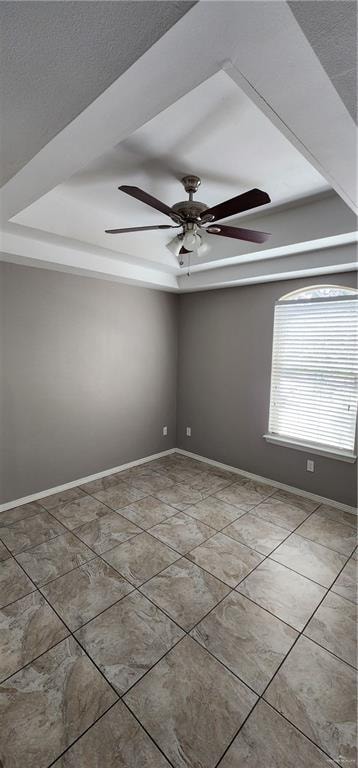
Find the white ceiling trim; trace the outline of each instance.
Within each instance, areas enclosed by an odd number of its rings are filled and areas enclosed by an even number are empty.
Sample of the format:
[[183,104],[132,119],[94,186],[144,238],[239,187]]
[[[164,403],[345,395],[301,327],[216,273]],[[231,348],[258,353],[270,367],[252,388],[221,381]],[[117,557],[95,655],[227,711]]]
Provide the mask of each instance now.
[[[321,175],[329,182],[331,186],[354,212],[358,212],[357,203],[356,180],[356,175],[354,171],[354,163],[347,169],[351,184],[347,187],[345,183],[342,187],[340,179],[342,169],[340,165],[335,171],[331,170],[331,164],[324,166],[320,157],[321,153],[319,149],[315,148],[315,141],[311,145],[311,150],[304,142],[284,121],[267,102],[255,89],[252,85],[237,68],[229,61],[224,65],[224,69],[227,73],[257,105],[261,110],[271,121],[291,142]],[[356,153],[356,140],[352,134],[353,141],[351,148],[355,157]],[[357,133],[353,119],[352,121],[353,133],[350,129],[349,134]],[[346,191],[351,185],[351,192]],[[317,91],[321,85],[317,84]]]
[[[42,239],[31,238],[5,231],[0,232],[1,244],[0,260],[31,266],[51,269],[149,287],[176,293],[180,293],[220,288],[252,282],[258,283],[295,277],[331,273],[338,271],[352,271],[357,269],[356,232],[351,239],[343,235],[338,238],[323,238],[310,243],[304,243],[299,251],[289,254],[285,248],[280,249],[282,255],[274,259],[267,256],[267,252],[261,252],[258,259],[253,260],[244,256],[239,263],[222,264],[214,270],[210,265],[200,272],[192,268],[189,278],[184,268],[175,275],[166,273],[153,268],[143,267],[95,253],[94,249],[90,250],[72,248],[62,243],[46,242]],[[310,253],[309,262],[306,253]]]
[[178,279],[180,293],[223,288],[250,283],[261,283],[292,278],[357,270],[357,255],[355,246],[351,244],[345,246],[335,247],[325,250],[312,251],[308,262],[305,252],[288,256],[283,256],[274,260],[264,258],[259,262],[249,262],[239,265],[227,266],[214,270],[182,276]]
[[277,247],[254,252],[236,257],[228,258],[221,260],[217,260],[201,264],[196,264],[191,267],[191,273],[198,273],[215,269],[220,268],[224,266],[239,265],[252,262],[273,259],[277,257],[293,255],[299,253],[307,253],[318,249],[322,250],[329,248],[355,243],[357,242],[357,231],[311,240]]
[[21,264],[53,269],[96,277],[118,280],[122,282],[171,291],[178,291],[178,282],[175,275],[152,268],[129,263],[115,257],[104,256],[101,252],[96,254],[94,249],[76,248],[52,241],[51,243],[17,234],[3,231],[0,235],[1,246],[0,261],[10,261]]

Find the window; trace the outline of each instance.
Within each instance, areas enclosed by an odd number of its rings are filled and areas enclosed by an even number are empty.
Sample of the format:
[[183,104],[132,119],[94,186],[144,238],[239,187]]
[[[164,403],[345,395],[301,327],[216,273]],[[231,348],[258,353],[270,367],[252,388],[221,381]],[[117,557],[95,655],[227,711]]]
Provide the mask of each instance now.
[[358,290],[326,285],[308,288],[286,295],[275,304],[269,424],[269,433],[264,437],[269,441],[289,444],[297,448],[309,448],[314,451],[354,461],[356,453],[356,435],[358,372]]

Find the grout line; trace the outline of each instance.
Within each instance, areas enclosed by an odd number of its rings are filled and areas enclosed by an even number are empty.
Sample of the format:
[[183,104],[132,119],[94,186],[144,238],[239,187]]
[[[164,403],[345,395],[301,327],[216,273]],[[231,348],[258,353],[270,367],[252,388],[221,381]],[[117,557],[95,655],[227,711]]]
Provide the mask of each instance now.
[[[14,560],[21,566],[25,573],[31,580],[35,585],[36,583],[36,588],[39,589],[46,586],[56,580],[76,570],[82,566],[94,560],[96,556],[93,553],[93,557],[91,557],[86,560],[78,565],[75,566],[53,578],[37,584],[34,580],[26,570],[25,568],[17,558],[18,557],[14,556]],[[93,552],[92,550],[89,551]],[[45,543],[47,542],[42,542]],[[21,554],[23,553],[18,553]]]
[[[89,658],[105,680],[112,689],[118,698],[118,693],[112,685],[107,679],[97,665],[91,658],[85,649],[77,639],[71,629],[61,617],[56,609],[42,593],[40,593],[46,602],[54,612],[68,631],[69,633],[68,637],[64,639],[66,639],[70,636],[79,644],[85,653],[88,658]],[[36,591],[40,592],[40,590],[36,588]],[[30,576],[29,579],[34,583]]]
[[124,705],[132,716],[137,721],[139,725],[147,735],[151,741],[158,750],[163,756],[168,763],[171,768],[175,768],[174,764],[173,764],[168,756],[164,752],[159,745],[154,739],[150,733],[129,706],[126,701],[122,698],[121,700]]
[[[149,598],[145,594],[140,591],[140,589],[142,586],[153,578],[161,573],[169,567],[170,567],[170,563],[169,566],[165,566],[163,569],[153,576],[148,579],[140,585],[139,584],[139,588],[135,587],[116,569],[112,566],[111,566],[107,563],[108,566],[113,568],[116,572],[117,572],[129,583],[132,588],[131,592],[130,592],[123,596],[111,606],[109,606],[100,613],[103,613],[117,603],[121,601],[124,597],[128,596],[134,592],[134,591],[138,591],[141,594],[153,604],[157,609],[161,611],[166,615],[168,616],[168,618],[176,624],[183,633],[184,631],[184,636],[189,636],[193,641],[198,642],[195,638],[193,638],[190,634],[197,625],[201,623],[211,612],[215,610],[220,603],[228,597],[233,592],[235,592],[237,586],[249,576],[258,566],[267,559],[269,559],[270,556],[288,537],[298,529],[294,529],[293,531],[288,531],[287,534],[286,538],[273,550],[268,554],[270,555],[263,556],[262,553],[256,553],[259,554],[263,557],[262,561],[255,566],[241,581],[240,580],[234,589],[231,585],[229,585],[224,582],[220,582],[223,583],[229,590],[229,592],[211,609],[203,616],[200,619],[189,631],[183,630],[183,628],[174,620],[163,609],[158,606]],[[297,642],[303,634],[306,628],[323,601],[326,597],[328,593],[332,588],[349,561],[352,559],[354,552],[352,552],[350,556],[344,556],[347,557],[345,564],[344,564],[334,580],[330,588],[323,587],[326,591],[325,594],[322,598],[322,599],[318,604],[301,631],[297,630],[296,628],[292,627],[295,631],[298,632],[297,638],[294,641],[292,645],[280,664],[274,674],[271,678],[269,682],[266,686],[264,690],[261,695],[254,691],[249,687],[245,681],[242,681],[247,687],[255,693],[255,695],[259,697],[257,701],[252,708],[232,740],[228,746],[225,751],[221,756],[217,764],[215,765],[219,765],[219,764],[230,747],[232,743],[251,714],[253,710],[257,704],[263,697],[268,687],[271,683],[278,672],[282,665],[286,660],[288,656]],[[36,586],[36,585],[31,577],[29,577],[30,581],[34,584],[35,590],[39,592],[43,597],[49,605],[52,610],[53,610],[64,625],[69,632],[69,635],[73,637],[93,664],[113,690],[118,698],[119,694],[116,690],[107,679],[105,675],[102,672],[97,665],[93,660],[86,650],[78,640],[75,636],[74,634],[66,624],[66,623],[57,612],[46,597],[41,593],[40,588]],[[128,689],[127,690],[123,696],[125,696],[133,687],[139,683],[148,672],[168,654],[178,643],[180,643],[183,638],[182,636],[171,648],[153,665],[147,670],[141,678]],[[142,724],[130,709],[130,707],[125,703],[127,702],[123,702],[128,709],[148,735],[149,736],[151,740],[159,750],[165,757],[168,760],[167,756],[165,754],[156,743],[150,734],[146,730]],[[349,663],[340,658],[330,651],[322,646],[318,643],[310,638],[307,638],[306,636],[304,637],[312,642],[313,642],[324,650],[329,653],[340,661],[344,663],[350,667],[350,668],[355,669]],[[170,549],[171,549],[178,554],[178,560],[174,561],[172,564],[177,563],[179,559],[187,559],[189,563],[190,562],[193,562],[186,555],[191,554],[189,553],[198,547],[194,547],[193,550],[189,550],[189,552],[184,555],[173,548],[173,547],[169,546]],[[150,533],[150,529],[144,529],[140,527],[142,526],[136,526],[141,529],[140,530],[138,534],[135,534],[129,539],[126,540],[129,541],[133,538],[134,538],[144,532],[149,534],[150,535],[157,541],[158,541],[157,537],[153,536],[154,535]],[[95,552],[89,547],[87,548],[94,552],[94,557],[87,561],[85,562],[90,562],[96,558],[97,557],[98,557],[103,560],[104,560],[101,556],[112,550],[107,550],[104,552],[100,554]],[[210,651],[204,647],[205,650],[211,654],[213,658],[215,658],[218,662],[219,663],[231,672],[231,674],[234,674],[237,679],[242,680],[234,673],[221,661],[217,659],[216,658]],[[218,530],[212,528],[213,532],[213,534],[211,535],[206,539],[203,541],[207,541],[211,539],[214,535],[223,531],[226,526],[225,525],[222,529]],[[176,510],[174,514],[174,515],[167,517],[169,518],[165,518],[164,522],[180,512],[184,512],[185,515],[186,511],[187,510],[178,510],[174,507],[172,508]],[[68,532],[72,533],[78,538],[81,543],[85,543],[80,538],[75,532],[76,529],[72,530],[66,529],[66,532]],[[280,711],[279,714],[297,730],[302,733],[299,729],[284,716]],[[296,527],[298,528],[315,512],[317,508],[315,508],[306,518],[305,520]],[[105,713],[101,713],[103,714],[95,721],[89,727],[84,733],[85,733],[100,719],[102,718]],[[113,512],[117,512],[121,515],[120,509],[118,510],[114,510],[110,507],[108,505],[104,504],[104,506],[106,506]],[[91,621],[96,618],[98,614],[97,615],[76,630],[73,631],[77,631],[76,632]],[[119,543],[115,545],[112,549],[113,549],[118,546],[127,542],[119,542]],[[28,575],[25,570],[21,565],[21,563],[17,563],[22,569],[27,576],[29,576]],[[198,503],[205,499],[200,499],[199,501],[194,503],[188,506],[194,506]],[[207,571],[203,568],[201,569],[213,577],[213,574]],[[266,610],[268,613],[272,613],[271,612],[261,606],[259,606],[262,610]],[[281,619],[273,614],[272,614],[277,620],[282,621],[282,619]],[[209,494],[203,498],[208,498],[210,495],[215,497],[214,494]],[[261,501],[255,506],[259,506],[262,502],[267,500],[265,499]],[[74,742],[66,748],[65,752],[71,747]],[[17,562],[16,558],[10,553],[11,557]],[[60,576],[55,578],[54,580],[63,576],[67,574],[61,574]],[[303,734],[305,738],[306,738],[310,741],[312,740],[304,734]],[[48,583],[52,583],[50,582],[45,582],[47,583],[40,586],[45,587]],[[252,512],[254,508],[253,508],[244,513]],[[113,703],[109,709],[117,703],[118,699],[117,700],[117,701]],[[271,706],[274,710],[274,711],[278,712],[272,705],[268,705]],[[240,516],[236,519],[239,519],[245,515],[238,515]],[[83,734],[83,733],[75,740],[77,741]],[[72,571],[77,569],[75,568],[67,572],[68,573]],[[242,546],[248,546],[240,542],[237,542],[242,544]],[[320,748],[322,747],[317,747],[323,752],[325,751]],[[50,514],[52,514],[49,510],[45,510]],[[270,704],[264,699],[262,700],[264,700],[266,704]],[[168,546],[165,542],[160,542],[165,544],[165,546]],[[193,564],[196,565],[201,568],[197,563]],[[57,519],[54,514],[53,516],[57,521]],[[312,742],[316,747],[319,746]],[[249,547],[247,547],[248,550],[252,549]],[[59,755],[54,762],[58,759],[59,759]],[[289,568],[286,566],[289,570],[294,570]],[[199,646],[203,648],[199,642]],[[133,504],[137,503],[134,500]],[[85,566],[86,563],[81,564]],[[229,536],[231,538],[235,541],[236,540]],[[235,480],[234,482],[229,485],[234,484]],[[181,483],[177,483],[178,486]],[[163,500],[159,499],[157,500],[161,501]],[[192,517],[189,514],[188,517]],[[198,520],[195,518],[191,518],[196,520]],[[201,545],[202,544],[197,545],[200,547]],[[309,578],[304,576],[303,578]],[[312,581],[314,580],[310,579],[308,580]],[[33,592],[32,592],[28,594],[33,594]],[[13,674],[16,674],[19,670]],[[120,699],[122,700],[122,698],[120,695]],[[88,495],[92,496],[90,495],[92,494],[87,494]],[[128,506],[132,506],[130,505],[125,505]],[[154,496],[154,498],[158,498],[156,497]],[[101,501],[99,500],[97,499],[97,501]],[[173,505],[169,505],[167,506],[171,506]],[[79,528],[82,526],[78,526]],[[85,546],[89,546],[87,545],[85,544]],[[250,551],[254,551],[256,550],[252,550]],[[78,566],[76,567],[80,567],[82,566]],[[245,599],[249,599],[251,598],[247,598]],[[12,602],[16,602],[18,601],[14,601]],[[292,626],[291,625],[287,625],[288,626]],[[121,508],[124,509],[125,507]],[[85,525],[86,523],[82,524]],[[220,579],[217,580],[221,581]],[[254,601],[250,601],[253,602],[254,604]],[[285,623],[286,625],[286,622],[282,622]],[[43,652],[46,653],[47,651]],[[221,501],[221,499],[218,500]],[[123,514],[122,517],[124,517]],[[205,525],[207,525],[206,522]],[[53,765],[53,763],[50,764]]]
[[[1,686],[5,683],[10,679],[31,665],[47,653],[55,648],[59,645],[65,640],[72,636],[65,626],[64,628],[67,630],[68,634],[66,635],[33,658],[27,662],[10,674],[4,678],[0,680],[0,684]],[[34,594],[33,592],[29,594]]]
[[[184,640],[188,633],[184,630],[174,621],[173,623],[182,631],[183,635],[169,648],[155,661],[153,665],[146,670],[136,682],[129,686],[127,690],[121,694],[121,698],[124,699],[130,691],[148,675],[170,652]],[[156,608],[161,611],[152,601],[148,599],[151,604]],[[143,594],[142,597],[146,597]],[[169,614],[164,614],[167,616]]]
[[[11,552],[11,554],[15,557],[30,551],[34,548],[41,545],[42,544],[46,544],[63,535],[69,532],[69,529],[65,528],[64,529],[64,530],[59,533],[35,544],[31,544],[31,546],[26,547],[26,548],[16,552]],[[2,540],[1,538],[2,543],[4,543]]]
[[[312,583],[325,589],[328,590],[330,589],[330,585],[323,585],[323,584],[295,569],[282,562],[271,557],[272,553],[271,552],[267,559],[271,560],[273,562],[278,565],[283,567],[293,573],[306,579]],[[333,584],[333,578],[331,582]],[[347,558],[350,556],[346,556]],[[346,565],[346,561],[344,565]],[[339,554],[341,553],[336,553]]]
[[[334,553],[339,554],[347,558],[349,558],[352,553],[352,552],[349,554],[341,552],[343,551],[333,549],[333,548],[309,538],[301,533],[297,533],[300,537],[307,541],[311,541],[313,544],[317,544]],[[296,533],[297,528],[294,532]]]
[[[100,674],[103,678],[107,684],[113,691],[116,696],[116,701],[110,706],[112,706],[122,699],[122,698],[118,693],[114,687],[106,677],[96,663],[88,653],[84,647],[81,643],[75,636],[68,626],[63,620],[57,612],[56,610],[50,603],[44,595],[43,596],[43,597],[46,601],[50,607],[56,614],[60,620],[64,625],[70,634],[63,640],[68,639],[69,636],[73,638],[75,642],[79,645],[84,653]],[[159,746],[156,743],[152,736],[148,733],[144,727],[140,722],[135,716],[133,713],[131,713],[146,732],[150,739],[163,755],[165,757],[166,757]],[[52,765],[59,757],[60,756],[56,756],[55,760],[49,765]],[[74,742],[72,742],[72,744],[67,747],[65,751],[70,748]],[[92,727],[93,723],[92,723],[87,730]],[[83,734],[82,732],[78,738],[80,738]],[[96,722],[101,718],[97,718]],[[13,674],[17,674],[17,671],[16,673]],[[171,762],[170,765],[172,765]],[[174,768],[173,765],[172,768]],[[64,641],[59,641],[62,642]],[[101,713],[104,714],[106,713]]]
[[[270,704],[264,697],[269,687],[299,640],[304,634],[304,632],[308,625],[328,594],[329,590],[326,593],[322,598],[300,632],[287,653],[284,657],[269,681],[248,715],[234,736],[224,752],[221,756],[215,767],[216,768],[218,767],[220,762],[228,751],[242,729],[251,713],[261,699],[267,704]],[[302,734],[325,754],[332,759],[330,755],[304,733],[293,723],[285,716],[286,721],[299,730]],[[271,703],[270,705],[278,714],[282,716],[281,711],[277,709]],[[332,586],[338,578],[346,564],[345,564],[337,575],[332,585]],[[334,656],[328,649],[322,647],[322,649]],[[343,664],[347,664],[343,659],[339,659]],[[304,636],[306,640],[311,640],[305,636]],[[351,559],[352,555],[348,558]]]
[[69,745],[46,767],[50,768],[55,765],[56,762],[63,757],[67,751],[68,751],[97,723],[114,707],[120,702],[120,699],[116,699],[118,700],[114,702],[84,731]]

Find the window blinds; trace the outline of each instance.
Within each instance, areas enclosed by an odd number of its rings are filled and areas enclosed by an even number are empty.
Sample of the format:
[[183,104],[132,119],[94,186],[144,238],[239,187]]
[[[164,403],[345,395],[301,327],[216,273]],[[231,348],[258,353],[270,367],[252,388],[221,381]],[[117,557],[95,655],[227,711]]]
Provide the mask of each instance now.
[[269,432],[273,435],[351,452],[355,450],[355,440],[357,409],[358,371],[358,300],[351,297],[336,297],[327,299],[295,300],[284,300],[277,303],[275,308],[271,384]]

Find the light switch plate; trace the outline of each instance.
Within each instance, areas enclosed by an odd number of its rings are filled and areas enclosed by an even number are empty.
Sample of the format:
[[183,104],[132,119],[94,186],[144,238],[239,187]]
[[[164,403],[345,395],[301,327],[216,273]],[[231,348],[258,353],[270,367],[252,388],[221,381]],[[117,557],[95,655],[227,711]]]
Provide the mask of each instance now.
[[187,437],[191,437],[191,427],[187,426],[186,429],[186,435]]
[[315,464],[313,460],[309,460],[307,459],[306,469],[310,472],[314,472],[315,470]]

